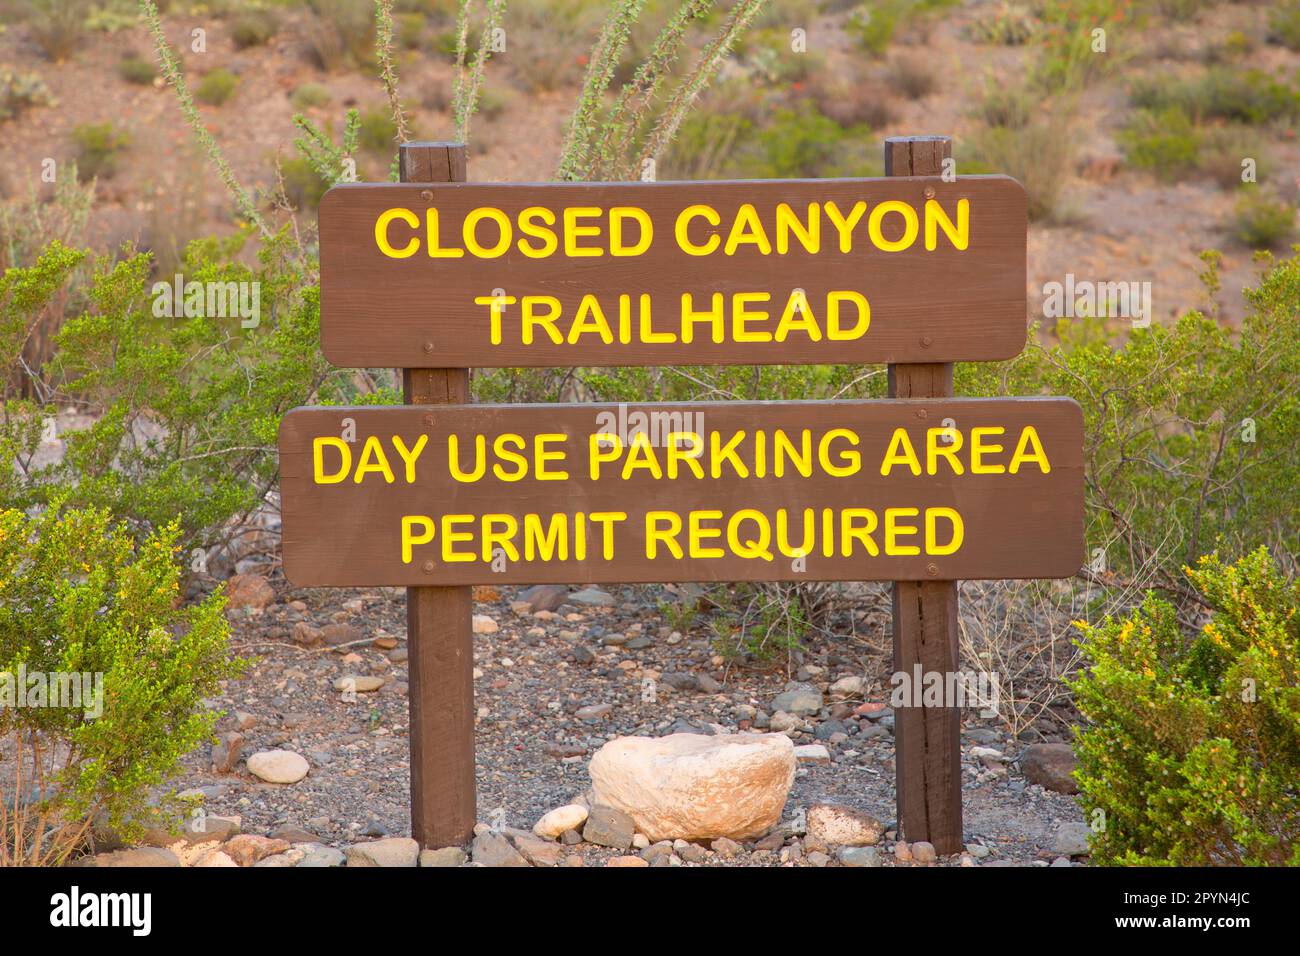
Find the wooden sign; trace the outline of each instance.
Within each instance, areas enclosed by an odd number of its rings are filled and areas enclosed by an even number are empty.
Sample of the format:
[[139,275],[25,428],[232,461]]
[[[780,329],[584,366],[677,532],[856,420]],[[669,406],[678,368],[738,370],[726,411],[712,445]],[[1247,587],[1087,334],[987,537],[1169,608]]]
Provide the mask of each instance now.
[[296,585],[448,585],[486,583],[984,579],[1071,577],[1083,563],[1082,412],[1070,399],[1026,398],[711,404],[297,408],[283,419],[280,438],[284,570]]
[[596,184],[345,184],[330,189],[320,204],[322,349],[332,364],[347,367],[489,367],[609,365],[885,363],[1007,359],[1019,353],[1026,342],[1026,193],[1018,182],[1003,176],[972,176],[947,182],[936,176],[843,180]]

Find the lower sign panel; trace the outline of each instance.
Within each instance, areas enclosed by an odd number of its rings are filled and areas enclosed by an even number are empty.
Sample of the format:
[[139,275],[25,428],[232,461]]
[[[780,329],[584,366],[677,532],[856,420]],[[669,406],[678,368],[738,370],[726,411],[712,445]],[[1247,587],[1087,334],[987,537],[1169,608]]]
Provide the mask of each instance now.
[[1069,577],[1084,563],[1082,415],[1068,398],[628,405],[328,407],[296,409],[284,417],[279,437],[285,575],[298,586],[735,581],[931,580]]

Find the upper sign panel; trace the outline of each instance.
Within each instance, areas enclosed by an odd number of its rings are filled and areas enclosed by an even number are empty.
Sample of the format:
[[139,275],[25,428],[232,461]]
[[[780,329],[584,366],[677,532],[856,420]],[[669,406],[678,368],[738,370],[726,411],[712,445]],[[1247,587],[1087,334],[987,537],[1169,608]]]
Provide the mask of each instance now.
[[843,180],[588,184],[349,184],[330,189],[320,206],[322,348],[329,361],[344,367],[489,367],[606,365],[910,363],[1007,359],[1019,353],[1026,341],[1026,195],[1019,183],[1005,176],[942,179],[930,177]]

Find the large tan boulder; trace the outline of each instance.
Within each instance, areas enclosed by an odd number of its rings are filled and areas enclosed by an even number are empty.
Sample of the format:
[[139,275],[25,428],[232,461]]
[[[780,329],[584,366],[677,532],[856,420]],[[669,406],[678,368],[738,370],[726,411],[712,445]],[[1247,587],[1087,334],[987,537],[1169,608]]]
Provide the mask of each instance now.
[[595,805],[614,807],[628,814],[651,841],[673,840],[749,839],[764,834],[779,822],[796,769],[792,740],[782,734],[745,734],[712,736],[680,733],[657,738],[621,737],[606,743],[591,759],[589,768]]

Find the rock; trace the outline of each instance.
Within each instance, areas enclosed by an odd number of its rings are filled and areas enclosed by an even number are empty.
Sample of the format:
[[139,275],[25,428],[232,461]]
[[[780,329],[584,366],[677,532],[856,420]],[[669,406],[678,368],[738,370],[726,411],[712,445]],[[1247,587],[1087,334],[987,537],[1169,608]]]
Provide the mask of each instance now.
[[809,744],[794,747],[794,756],[799,763],[809,763],[823,765],[831,763],[830,753],[823,744]]
[[267,782],[279,784],[291,784],[299,782],[307,776],[310,769],[307,759],[298,754],[284,749],[258,752],[248,758],[247,765],[249,772]]
[[560,837],[560,843],[565,846],[574,846],[583,843],[581,831],[574,829],[563,832]]
[[861,699],[866,693],[866,679],[859,676],[848,676],[835,681],[830,688],[830,696],[832,701],[843,701],[853,699]]
[[606,867],[625,868],[648,867],[650,864],[640,857],[634,856],[619,856],[611,859],[606,863]]
[[795,715],[782,711],[778,711],[770,718],[769,729],[774,733],[785,733],[789,731],[797,729],[803,726],[803,720]]
[[499,632],[499,626],[493,618],[487,615],[477,614],[472,617],[472,630],[474,634],[492,634]]
[[298,621],[292,628],[291,635],[294,642],[304,646],[315,646],[321,644],[324,640],[324,635],[322,630],[314,627],[303,621]]
[[530,834],[521,834],[511,836],[513,844],[520,854],[533,866],[544,867],[556,866],[561,860],[564,854],[563,847],[558,843]]
[[815,867],[824,868],[830,861],[830,857],[825,853],[821,851],[813,851],[808,853],[806,858],[809,864]]
[[822,722],[816,726],[814,733],[815,738],[822,741],[831,741],[833,737],[839,736],[842,739],[846,738],[848,727],[840,720],[833,719]]
[[290,845],[287,841],[251,834],[239,834],[226,841],[221,849],[240,866],[251,866],[269,856],[282,853],[290,849]]
[[721,837],[714,840],[711,845],[713,851],[720,859],[730,859],[740,855],[743,851],[743,847],[740,843],[725,837]]
[[246,739],[241,733],[231,731],[221,734],[218,743],[213,746],[211,755],[212,763],[212,769],[214,773],[226,773],[233,772],[237,766],[242,756]]
[[1089,854],[1088,842],[1089,830],[1086,824],[1077,822],[1062,824],[1057,831],[1055,842],[1055,852],[1062,856],[1080,856]]
[[194,861],[191,865],[197,868],[238,868],[239,866],[228,854],[220,850],[214,849]]
[[639,853],[640,858],[644,860],[652,866],[668,865],[673,853],[673,844],[668,841],[662,841],[646,847]]
[[294,845],[301,844],[311,845],[322,843],[321,838],[313,832],[294,826],[290,825],[279,828],[269,835],[274,839],[284,840]]
[[583,606],[613,606],[617,604],[616,599],[604,590],[594,587],[589,587],[574,593],[567,595],[567,602]]
[[799,716],[809,716],[819,713],[823,704],[821,691],[811,684],[795,684],[788,687],[786,691],[776,696],[771,704],[774,711],[782,711]]
[[717,694],[723,692],[723,685],[709,674],[701,674],[697,676],[697,683],[700,691],[709,694]]
[[1047,789],[1066,794],[1078,793],[1078,785],[1072,774],[1077,765],[1077,761],[1070,745],[1063,743],[1030,744],[1020,755],[1020,769],[1026,779]]
[[352,691],[359,693],[367,693],[379,690],[385,683],[385,678],[374,675],[346,675],[335,680],[333,684],[334,690],[342,692]]
[[291,848],[284,852],[267,856],[253,864],[254,867],[263,868],[290,868],[298,866],[305,857],[305,853],[301,850],[295,849]]
[[900,862],[912,862],[913,856],[910,846],[906,842],[899,841],[895,846],[894,851],[895,859]]
[[391,837],[348,846],[346,853],[346,865],[350,867],[413,867],[417,865],[420,849],[416,840],[403,837]]
[[588,722],[595,722],[609,716],[613,708],[611,704],[607,703],[591,705],[580,707],[575,713],[575,718]]
[[661,678],[662,683],[679,691],[692,691],[698,688],[698,681],[695,675],[689,673],[677,672],[669,672],[663,674]]
[[926,865],[937,861],[937,852],[932,844],[926,841],[918,841],[911,844],[911,849],[914,860],[918,863]]
[[472,843],[471,856],[473,862],[490,867],[525,867],[529,865],[526,859],[519,853],[505,836],[489,831],[476,835]]
[[343,851],[317,843],[298,844],[297,848],[304,850],[304,856],[297,866],[301,868],[313,868],[340,867],[344,865],[346,857]]
[[618,849],[627,849],[631,846],[637,827],[632,816],[620,809],[607,805],[597,805],[591,809],[583,831],[583,837],[587,842]]
[[[841,846],[838,850],[836,856],[842,866],[859,868],[864,867],[878,867],[882,865],[878,849],[872,846]],[[810,859],[815,854],[809,854]]]
[[457,867],[467,862],[468,856],[462,848],[453,846],[444,848],[423,850],[419,853],[418,862],[419,867],[433,867],[438,868]]
[[530,612],[544,611],[553,611],[567,600],[569,595],[568,588],[561,585],[535,585],[519,593],[517,601],[526,605],[526,610]]
[[214,841],[222,842],[239,833],[241,821],[237,816],[228,817],[209,814],[203,814],[191,818],[183,829],[185,837],[191,843]]
[[621,737],[606,743],[591,759],[589,770],[596,802],[621,809],[632,817],[637,828],[652,840],[672,839],[709,840],[723,837],[744,841],[766,832],[779,821],[795,772],[794,748],[789,738],[779,734],[725,735],[675,734],[659,738]]
[[775,830],[758,840],[755,845],[756,849],[762,851],[775,851],[780,849],[784,845],[785,839],[785,834],[780,830]]
[[1073,865],[1068,857],[1061,856],[1054,859],[1050,865],[1050,866],[1056,868],[1069,867]]
[[262,610],[274,602],[275,598],[274,590],[266,577],[260,574],[236,574],[226,582],[227,611],[235,611],[249,609]]
[[179,867],[181,863],[177,855],[168,849],[156,847],[137,847],[98,854],[94,858],[94,866],[99,867],[129,868],[148,867]]
[[362,640],[362,634],[356,627],[345,623],[330,623],[321,628],[321,634],[324,641],[327,645],[336,646],[353,643]]
[[716,733],[713,727],[707,725],[701,726],[692,723],[685,718],[678,717],[668,728],[666,728],[660,736],[668,736],[672,734],[679,733],[696,734],[710,736]]
[[543,815],[533,827],[533,832],[539,836],[548,839],[557,839],[566,831],[579,829],[585,822],[588,816],[588,808],[575,804],[569,804],[557,808]]
[[869,813],[850,807],[834,804],[816,804],[809,808],[806,815],[808,835],[830,846],[867,846],[877,844],[887,828],[881,821]]

